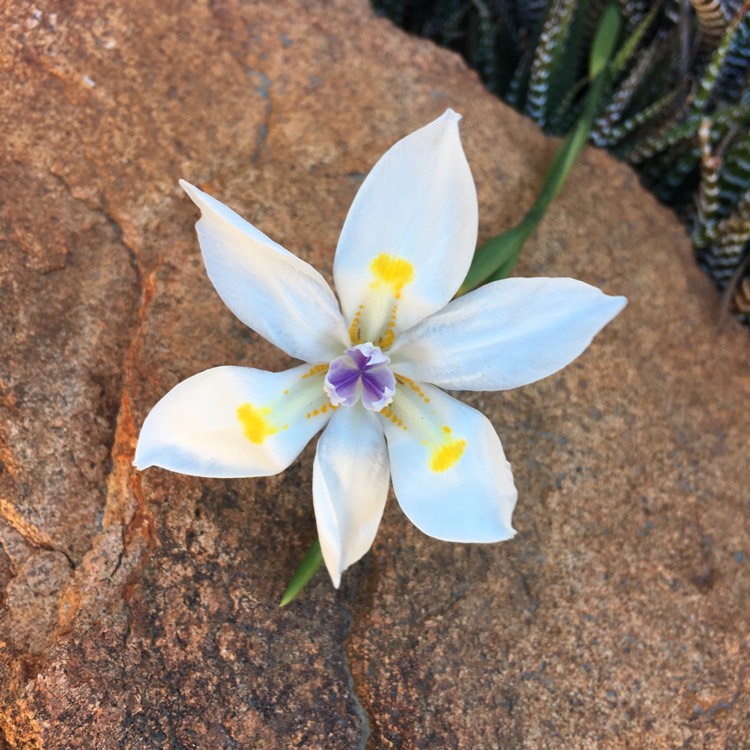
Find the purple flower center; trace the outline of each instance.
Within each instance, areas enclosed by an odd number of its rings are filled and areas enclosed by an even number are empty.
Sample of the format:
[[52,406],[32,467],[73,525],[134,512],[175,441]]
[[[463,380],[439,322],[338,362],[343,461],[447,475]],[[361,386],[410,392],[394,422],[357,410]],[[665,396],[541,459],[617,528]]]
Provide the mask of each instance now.
[[393,400],[396,384],[395,377],[389,368],[390,360],[378,347],[369,342],[348,348],[344,354],[331,362],[324,384],[325,391],[334,406],[352,406],[361,398],[364,408],[378,413]]

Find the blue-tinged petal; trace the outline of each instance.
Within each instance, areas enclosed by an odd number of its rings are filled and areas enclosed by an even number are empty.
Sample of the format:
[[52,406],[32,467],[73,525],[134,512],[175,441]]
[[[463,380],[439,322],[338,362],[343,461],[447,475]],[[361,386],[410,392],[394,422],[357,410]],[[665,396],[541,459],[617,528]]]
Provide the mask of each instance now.
[[303,365],[278,374],[249,368],[225,366],[204,371],[180,383],[158,402],[144,421],[136,451],[134,465],[140,469],[156,466],[184,474],[208,477],[251,477],[277,474],[289,466],[309,441],[329,420],[333,410],[323,390],[324,368]]
[[339,585],[342,572],[365,554],[372,544],[382,516],[387,497],[389,482],[388,458],[381,421],[371,412],[357,405],[338,409],[319,440],[313,471],[313,496],[318,533],[325,563],[335,586]]
[[403,511],[421,531],[438,539],[457,542],[496,542],[514,537],[511,519],[517,496],[510,465],[506,460],[500,440],[490,422],[481,413],[431,386],[402,381],[393,403],[383,413],[394,492]]
[[184,181],[179,182],[203,214],[196,227],[208,275],[222,299],[237,317],[259,334],[292,356],[308,362],[329,361],[350,343],[337,301],[325,280],[315,269],[280,246],[219,201]]
[[338,245],[334,266],[336,286],[353,343],[372,342],[386,349],[396,335],[442,307],[452,298],[465,276],[475,249],[478,219],[475,186],[460,142],[458,124],[460,116],[448,109],[441,117],[395,144],[376,164],[360,188],[348,214]]
[[491,283],[456,300],[400,337],[390,352],[393,371],[415,380],[429,382],[444,388],[459,390],[506,390],[531,383],[557,372],[579,356],[590,344],[594,336],[623,309],[627,301],[624,297],[609,296],[583,282],[567,278],[512,278]]

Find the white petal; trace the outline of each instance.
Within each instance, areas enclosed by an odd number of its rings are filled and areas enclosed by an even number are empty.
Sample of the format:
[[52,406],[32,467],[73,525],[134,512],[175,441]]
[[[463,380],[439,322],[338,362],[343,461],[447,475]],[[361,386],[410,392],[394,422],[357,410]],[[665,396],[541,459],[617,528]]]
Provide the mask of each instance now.
[[324,371],[304,365],[279,373],[274,373],[243,367],[219,367],[202,372],[180,383],[158,402],[144,422],[137,446],[134,464],[140,469],[156,466],[189,475],[209,477],[249,477],[274,475],[287,468],[313,436],[326,424],[332,412],[323,388]]
[[623,309],[627,301],[624,297],[612,297],[585,283],[569,278],[512,278],[491,283],[452,302],[444,309],[404,334],[390,352],[393,370],[414,380],[430,382],[445,388],[460,390],[503,390],[529,384],[556,372],[578,357],[589,345],[594,335]]
[[351,328],[361,327],[361,336],[352,335],[354,343],[376,342],[386,329],[397,304],[395,331],[405,330],[445,305],[452,297],[465,277],[475,249],[478,222],[476,190],[459,138],[458,123],[460,116],[448,109],[441,117],[395,144],[376,164],[360,188],[348,214],[338,245],[334,266],[334,277],[347,324],[351,325],[359,311],[359,318]]
[[339,354],[350,343],[337,302],[325,279],[312,267],[280,246],[219,201],[181,179],[180,184],[203,213],[196,228],[208,275],[222,299],[237,317],[259,334],[292,356],[308,362],[328,361]]
[[420,396],[404,386],[399,390],[393,404],[393,417],[387,422],[386,429],[393,485],[400,506],[413,523],[426,534],[442,540],[462,542],[496,542],[514,537],[511,518],[517,497],[510,465],[505,458],[501,443],[491,423],[481,413],[431,386],[412,384]]
[[323,557],[334,584],[338,588],[342,572],[365,554],[371,546],[381,519],[387,496],[389,481],[388,458],[381,421],[372,413],[356,405],[338,409],[319,440],[313,471],[313,494],[316,519]]

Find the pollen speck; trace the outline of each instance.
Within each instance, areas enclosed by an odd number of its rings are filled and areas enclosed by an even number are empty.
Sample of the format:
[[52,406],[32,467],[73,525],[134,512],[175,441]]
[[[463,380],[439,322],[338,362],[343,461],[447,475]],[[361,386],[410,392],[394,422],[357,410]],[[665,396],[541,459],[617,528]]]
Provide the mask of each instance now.
[[403,259],[385,253],[381,253],[370,263],[370,271],[372,272],[374,279],[373,285],[384,284],[391,287],[396,298],[399,299],[403,288],[414,280],[414,267],[412,263]]
[[258,444],[262,444],[265,439],[277,433],[278,429],[273,426],[265,417],[271,412],[269,408],[258,408],[249,403],[246,403],[237,408],[237,416],[242,426],[244,435],[253,443]]
[[445,444],[433,451],[430,462],[430,467],[433,472],[443,472],[455,465],[459,461],[463,454],[466,446],[466,440],[456,440]]

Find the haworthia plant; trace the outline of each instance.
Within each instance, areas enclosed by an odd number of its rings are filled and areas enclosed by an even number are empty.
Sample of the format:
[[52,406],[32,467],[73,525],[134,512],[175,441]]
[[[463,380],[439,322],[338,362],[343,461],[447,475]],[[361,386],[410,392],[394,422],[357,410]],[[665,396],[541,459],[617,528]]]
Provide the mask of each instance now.
[[[699,264],[712,276],[720,290],[733,295],[727,306],[750,325],[750,71],[750,0],[665,0],[659,4],[638,0],[616,0],[624,22],[610,78],[590,136],[591,141],[633,164],[648,187],[664,202],[669,203],[689,226]],[[609,4],[607,0],[373,0],[376,8],[403,27],[458,50],[479,71],[489,88],[556,136],[567,132],[581,113],[588,89],[587,60],[595,29]]]

